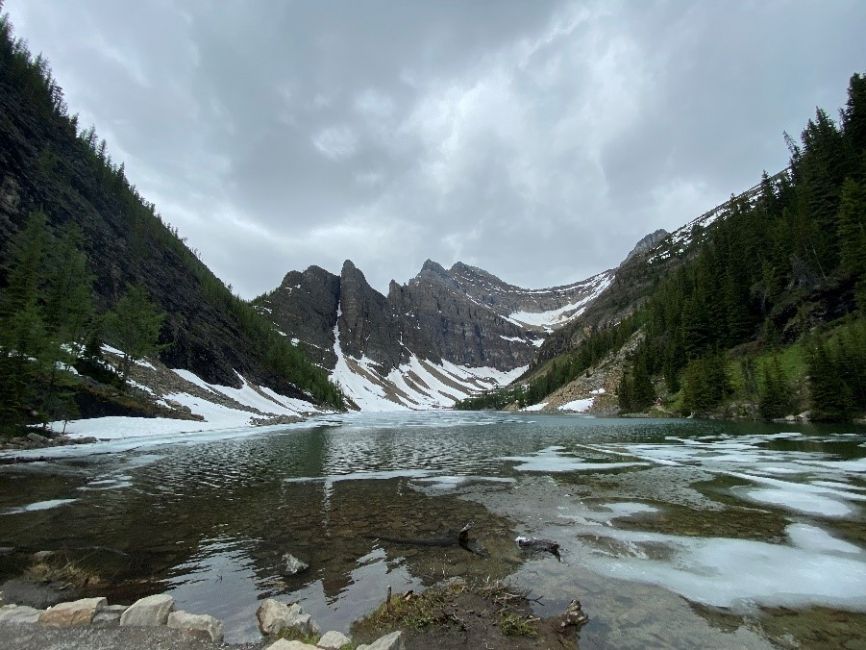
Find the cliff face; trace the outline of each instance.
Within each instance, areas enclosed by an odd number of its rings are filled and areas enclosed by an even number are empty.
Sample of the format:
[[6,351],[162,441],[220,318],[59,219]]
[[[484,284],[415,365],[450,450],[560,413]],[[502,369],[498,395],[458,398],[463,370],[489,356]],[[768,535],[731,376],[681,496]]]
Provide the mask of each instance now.
[[372,399],[380,409],[393,405],[413,407],[448,405],[455,400],[515,378],[531,363],[546,335],[581,313],[610,282],[610,271],[580,283],[533,291],[508,284],[484,270],[458,262],[448,269],[429,259],[416,276],[404,285],[391,281],[387,297],[369,286],[362,272],[347,259],[339,276],[317,267],[288,273],[279,287],[255,301],[258,311],[272,320],[280,332],[318,364],[332,372],[336,381],[359,406],[369,406]]
[[474,298],[455,275],[434,262],[428,260],[418,275],[402,287],[392,282],[389,293],[389,301],[401,322],[404,340],[409,348],[422,354],[425,358],[446,360],[463,366],[488,366],[503,370],[510,370],[529,363],[534,353],[533,337],[524,327],[504,317],[491,306]]
[[438,363],[445,361],[468,367],[489,367],[507,371],[529,364],[546,334],[582,307],[581,301],[594,297],[600,285],[596,280],[551,289],[527,290],[506,283],[483,270],[460,263],[448,270],[428,259],[417,276],[404,285],[391,281],[387,297],[370,287],[363,274],[352,262],[347,260],[338,276],[314,266],[302,272],[290,271],[279,287],[256,301],[260,312],[268,316],[282,332],[305,350],[320,365],[333,369],[336,363],[334,327],[338,326],[341,352],[352,358],[366,358],[385,369],[398,368],[412,356]]

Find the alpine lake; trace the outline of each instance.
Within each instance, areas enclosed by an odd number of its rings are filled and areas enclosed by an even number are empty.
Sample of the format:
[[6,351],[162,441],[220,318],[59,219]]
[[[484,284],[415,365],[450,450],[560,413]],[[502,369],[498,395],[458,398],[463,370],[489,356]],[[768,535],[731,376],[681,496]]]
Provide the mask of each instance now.
[[[445,412],[329,415],[290,426],[180,436],[128,439],[20,453],[46,457],[36,462],[0,465],[0,582],[18,581],[32,569],[33,553],[48,551],[91,579],[80,591],[122,604],[161,591],[173,595],[179,608],[223,618],[228,642],[258,641],[255,612],[262,597],[299,601],[323,629],[343,630],[382,603],[388,592],[418,591],[453,576],[504,581],[531,595],[536,616],[560,615],[572,599],[579,599],[590,621],[576,632],[579,648],[866,648],[866,428],[857,426],[777,425],[689,420],[605,419],[584,416]],[[413,542],[459,530],[472,521],[471,536],[487,553]],[[561,546],[560,556],[522,550],[514,540],[519,536],[551,539]],[[285,570],[287,552],[309,564],[308,570],[289,576]]]

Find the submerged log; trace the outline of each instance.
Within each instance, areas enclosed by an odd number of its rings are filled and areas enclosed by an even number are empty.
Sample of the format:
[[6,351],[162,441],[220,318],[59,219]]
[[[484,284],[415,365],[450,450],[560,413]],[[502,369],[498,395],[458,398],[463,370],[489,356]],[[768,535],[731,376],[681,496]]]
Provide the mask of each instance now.
[[519,536],[515,540],[521,549],[535,551],[551,553],[558,558],[560,557],[560,547],[559,543],[552,540],[540,538],[530,538]]
[[477,541],[470,539],[469,532],[474,527],[474,522],[469,522],[463,528],[458,531],[450,530],[445,531],[442,535],[428,538],[400,538],[384,536],[376,536],[371,539],[375,539],[398,544],[416,546],[445,547],[458,546],[469,552],[473,553],[482,557],[486,557],[489,555],[482,545]]

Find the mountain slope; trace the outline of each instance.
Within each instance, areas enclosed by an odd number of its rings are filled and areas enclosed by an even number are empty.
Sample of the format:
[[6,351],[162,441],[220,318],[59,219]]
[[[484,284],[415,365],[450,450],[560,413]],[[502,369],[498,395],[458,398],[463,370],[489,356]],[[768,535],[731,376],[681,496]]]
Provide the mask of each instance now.
[[[770,418],[799,413],[807,407],[815,419],[848,419],[866,410],[866,196],[866,75],[853,75],[839,125],[820,108],[804,129],[799,146],[789,140],[791,167],[771,177],[766,174],[758,185],[704,214],[623,265],[608,293],[596,300],[570,331],[564,330],[541,348],[547,363],[537,365],[527,387],[510,395],[527,403],[545,403],[547,396],[583,373],[592,374],[598,363],[640,333],[643,339],[630,356],[617,387],[619,406],[625,410],[645,410],[658,399],[663,407],[686,413],[707,413]],[[629,277],[636,281],[617,291],[615,285]],[[791,350],[797,350],[798,363],[790,364]]]
[[212,384],[240,387],[239,373],[248,380],[271,387],[288,397],[339,404],[339,395],[323,373],[283,340],[248,304],[238,298],[205,266],[127,180],[123,166],[111,162],[104,142],[98,142],[93,129],[80,130],[76,116],[68,116],[61,89],[41,58],[33,59],[22,42],[14,40],[7,19],[0,21],[0,249],[4,255],[0,271],[0,290],[7,284],[10,241],[34,210],[45,212],[49,230],[55,232],[71,221],[80,229],[90,269],[95,276],[94,291],[98,312],[110,308],[129,285],[141,285],[167,316],[160,338],[165,347],[160,358],[170,367],[190,370]]

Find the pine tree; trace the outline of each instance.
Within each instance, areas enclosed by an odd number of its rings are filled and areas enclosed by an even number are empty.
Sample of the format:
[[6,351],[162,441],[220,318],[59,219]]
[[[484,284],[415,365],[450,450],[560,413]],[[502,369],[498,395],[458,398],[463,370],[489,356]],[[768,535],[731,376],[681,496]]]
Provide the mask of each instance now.
[[632,410],[644,411],[649,408],[653,403],[656,397],[652,381],[647,366],[647,361],[644,353],[639,353],[633,366],[632,373]]
[[780,363],[778,357],[774,357],[771,361],[765,362],[762,367],[763,385],[759,393],[759,406],[762,417],[769,419],[779,418],[787,414],[792,405],[791,394],[791,389],[786,379]]
[[81,250],[82,238],[79,228],[70,222],[62,230],[59,241],[48,256],[45,295],[45,316],[46,332],[49,339],[50,371],[42,410],[46,419],[59,418],[67,419],[74,410],[71,394],[64,390],[65,373],[60,373],[61,368],[71,368],[82,355],[85,346],[87,331],[92,322],[94,314],[92,296],[93,277],[88,268],[87,257]]
[[685,408],[692,412],[704,413],[709,411],[720,403],[729,394],[729,386],[725,359],[723,355],[716,353],[692,361],[686,368],[684,374],[684,380],[683,399]]
[[840,372],[839,366],[831,352],[823,342],[819,342],[815,347],[810,356],[808,365],[809,383],[812,407],[812,417],[816,420],[849,420],[853,406],[853,402],[850,388],[846,384]]
[[158,310],[150,300],[146,290],[141,285],[134,285],[129,287],[125,294],[106,317],[106,328],[111,337],[110,341],[124,353],[121,368],[121,383],[125,388],[132,362],[159,352],[163,347],[158,342],[161,328],[166,315]]
[[850,178],[843,183],[841,201],[838,216],[838,237],[840,244],[840,270],[844,273],[853,276],[855,280],[860,309],[866,308],[866,242],[866,185],[857,182]]
[[0,297],[0,420],[14,426],[22,424],[30,417],[35,404],[35,389],[38,376],[43,369],[46,353],[49,346],[39,299],[43,281],[44,259],[47,243],[47,234],[44,214],[35,211],[29,218],[25,226],[9,243],[9,266],[7,285]]

